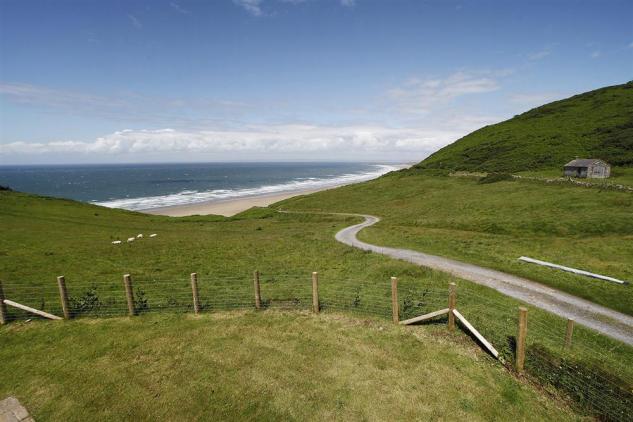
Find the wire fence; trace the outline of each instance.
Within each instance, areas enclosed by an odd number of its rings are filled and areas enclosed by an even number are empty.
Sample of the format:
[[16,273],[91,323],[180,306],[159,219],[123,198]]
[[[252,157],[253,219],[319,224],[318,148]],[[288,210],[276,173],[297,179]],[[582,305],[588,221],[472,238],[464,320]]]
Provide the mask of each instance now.
[[[573,336],[569,339],[568,320],[529,306],[524,368],[517,367],[517,334],[519,322],[518,306],[523,304],[467,283],[457,286],[457,309],[499,353],[500,359],[509,370],[519,373],[557,397],[565,397],[578,410],[604,420],[633,421],[633,348],[578,325],[574,327]],[[0,299],[7,299],[37,310],[60,316],[67,314],[71,318],[124,316],[168,312],[186,313],[199,312],[206,313],[239,309],[270,308],[313,310],[314,281],[311,274],[271,274],[263,273],[238,275],[195,275],[195,289],[191,277],[174,278],[130,277],[131,303],[127,298],[123,278],[98,277],[93,280],[65,280],[66,312],[62,303],[64,296],[56,282],[0,283]],[[392,320],[394,307],[392,286],[389,280],[338,279],[316,276],[317,311],[350,313],[359,316]],[[400,321],[448,308],[448,287],[413,278],[401,277],[397,283],[396,316]],[[4,306],[2,318],[7,322],[40,317],[24,310]],[[427,324],[446,324],[447,316],[432,318]],[[197,292],[197,309],[193,304]]]

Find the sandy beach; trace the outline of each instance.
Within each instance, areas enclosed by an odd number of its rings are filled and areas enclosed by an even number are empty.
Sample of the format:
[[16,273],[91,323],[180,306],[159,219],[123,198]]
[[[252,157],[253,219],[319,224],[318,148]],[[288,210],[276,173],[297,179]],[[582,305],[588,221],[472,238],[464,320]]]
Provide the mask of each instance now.
[[293,197],[313,193],[324,189],[316,189],[318,190],[294,191],[276,194],[262,195],[224,200],[212,201],[193,204],[165,207],[151,209],[140,211],[149,214],[162,215],[176,217],[180,217],[194,215],[210,215],[210,214],[227,216],[232,216],[253,207],[265,207],[276,202]]
[[[148,209],[140,211],[147,214],[162,215],[174,217],[181,217],[195,215],[220,215],[229,217],[254,207],[265,207],[280,201],[297,196],[310,194],[320,191],[337,188],[347,184],[341,184],[334,186],[329,186],[318,189],[289,191],[271,194],[257,195],[232,199],[210,201],[184,205],[180,205]],[[394,165],[399,169],[409,168],[411,164]]]

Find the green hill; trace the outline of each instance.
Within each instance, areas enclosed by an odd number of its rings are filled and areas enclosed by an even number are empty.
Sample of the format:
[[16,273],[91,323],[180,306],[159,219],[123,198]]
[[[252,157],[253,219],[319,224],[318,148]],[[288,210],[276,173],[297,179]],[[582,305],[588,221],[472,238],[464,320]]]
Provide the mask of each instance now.
[[[335,232],[360,220],[344,216],[277,213],[266,209],[254,209],[230,219],[212,215],[174,219],[13,192],[0,192],[0,277],[7,299],[62,315],[55,276],[65,274],[73,320],[64,323],[30,320],[34,317],[10,307],[8,315],[19,320],[0,326],[0,359],[6,372],[20,376],[0,377],[0,399],[13,394],[25,404],[37,420],[276,419],[336,419],[345,420],[442,419],[449,415],[468,420],[529,419],[576,420],[573,410],[511,375],[460,330],[449,335],[444,321],[415,328],[391,324],[390,276],[398,276],[402,319],[445,307],[450,276],[344,246],[333,238]],[[495,314],[515,315],[518,302],[459,279],[460,309],[475,318],[483,334],[503,333],[494,341],[505,354],[504,338],[516,329]],[[137,318],[126,318],[122,274],[132,273]],[[321,314],[315,317],[304,311],[311,306],[311,274],[318,269]],[[189,273],[197,271],[203,313],[194,318]],[[260,269],[263,312],[254,312],[252,270]],[[529,311],[531,320],[547,327],[560,321],[537,309]],[[592,333],[578,326],[575,340],[579,346],[594,341]],[[139,233],[158,233],[156,238],[139,238],[130,244],[124,240]],[[500,322],[506,330],[496,325],[484,326],[483,321]],[[613,355],[630,364],[628,354]],[[278,314],[276,307],[297,311]],[[604,339],[610,350],[617,347],[611,340]],[[455,393],[455,400],[439,400]]]
[[[487,288],[442,273],[345,246],[334,239],[335,232],[361,219],[338,215],[277,213],[270,209],[253,209],[230,219],[217,216],[174,218],[141,214],[13,192],[0,192],[0,279],[8,299],[61,316],[56,276],[65,275],[73,321],[65,323],[13,322],[0,328],[0,358],[8,372],[21,375],[0,380],[0,396],[15,395],[40,419],[77,420],[95,412],[97,419],[122,419],[129,403],[140,403],[132,415],[139,419],[173,418],[174,408],[185,418],[209,419],[222,411],[228,420],[244,413],[266,419],[278,415],[304,419],[306,408],[320,418],[336,403],[339,419],[440,418],[449,413],[470,420],[496,419],[501,410],[518,419],[562,419],[569,414],[552,409],[546,397],[497,390],[484,400],[478,392],[441,404],[427,391],[436,391],[436,375],[451,373],[452,383],[438,395],[445,396],[457,385],[472,393],[478,384],[515,383],[462,332],[446,333],[445,320],[412,329],[391,326],[390,276],[398,277],[400,317],[404,319],[444,308],[449,280],[458,283],[459,309],[512,365],[518,301]],[[589,268],[625,278],[630,274],[631,194],[608,190],[592,196],[577,187],[520,181],[479,184],[476,179],[396,173],[378,180],[287,200],[283,208],[364,211],[385,217],[380,224],[361,233],[362,238],[386,245],[401,245],[471,260],[520,274],[524,271],[555,286],[626,311],[631,308],[629,286],[613,286],[517,265],[518,252],[574,265],[580,261]],[[566,320],[530,306],[527,370],[532,381],[550,385],[581,413],[616,418],[629,409],[633,361],[632,348],[576,325],[573,351],[560,349]],[[350,323],[362,328],[373,320],[385,327],[373,341],[363,328],[347,335],[320,318],[274,317],[273,308],[304,310],[311,306],[311,271],[319,270],[319,298],[323,318],[341,319],[343,313],[362,317]],[[137,318],[85,318],[124,316],[127,312],[121,275],[132,273]],[[197,271],[203,315],[193,318],[189,273]],[[263,312],[253,312],[253,269],[260,269]],[[382,393],[383,385],[389,385],[389,407],[361,389]],[[585,211],[582,216],[570,209],[561,218],[560,203],[581,203]],[[314,356],[328,369],[302,382],[298,374],[314,373]],[[234,309],[246,309],[244,322],[228,322]],[[324,357],[333,353],[346,356],[335,368]],[[396,352],[406,361],[396,367],[384,358]],[[158,233],[156,238],[139,238],[130,244],[124,240],[139,233]],[[341,350],[341,344],[372,353],[350,355]],[[22,320],[33,318],[11,307],[8,315]],[[422,346],[412,340],[403,344],[408,333],[425,338]],[[444,356],[445,360],[436,359],[421,348],[426,346]],[[64,359],[34,361],[44,352]],[[269,405],[269,396],[286,398],[285,404]],[[246,397],[250,404],[247,410],[231,397]],[[363,380],[351,382],[348,374],[362,374]],[[454,351],[474,357],[459,360]],[[220,374],[222,383],[208,383]],[[497,379],[487,383],[493,369]],[[268,395],[257,398],[266,385]],[[242,362],[258,362],[251,369]],[[561,256],[542,255],[550,250]],[[270,385],[272,378],[285,381]],[[90,383],[89,378],[109,382]]]
[[500,123],[482,128],[441,149],[416,166],[416,168],[441,168],[453,170],[497,172],[515,172],[528,170],[559,169],[566,163],[577,156],[603,159],[615,166],[633,166],[633,81],[626,84],[602,88],[539,107]]

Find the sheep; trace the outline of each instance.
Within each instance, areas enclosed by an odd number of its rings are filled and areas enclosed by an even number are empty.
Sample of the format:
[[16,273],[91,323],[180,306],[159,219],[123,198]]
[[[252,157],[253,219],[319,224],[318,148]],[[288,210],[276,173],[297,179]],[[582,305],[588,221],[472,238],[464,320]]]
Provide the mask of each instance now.
[[139,234],[135,237],[139,238],[143,238],[143,234]]
[[110,243],[115,244],[119,244],[123,243],[119,240],[115,240],[117,241],[113,241]]
[[131,237],[127,239],[128,244],[130,242],[132,242],[136,239],[133,237]]
[[148,237],[152,238],[157,236],[157,234],[153,233],[155,234],[152,234]]

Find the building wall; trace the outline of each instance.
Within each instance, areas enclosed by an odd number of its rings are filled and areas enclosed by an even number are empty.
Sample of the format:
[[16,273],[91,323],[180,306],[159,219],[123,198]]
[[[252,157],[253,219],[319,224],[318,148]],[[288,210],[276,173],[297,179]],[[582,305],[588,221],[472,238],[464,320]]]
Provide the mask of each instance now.
[[601,164],[596,164],[598,165],[590,166],[588,170],[587,177],[592,178],[608,178],[610,175],[610,166],[606,166]]
[[584,167],[565,167],[564,170],[564,175],[568,177],[575,177],[586,178],[588,173],[588,168]]

